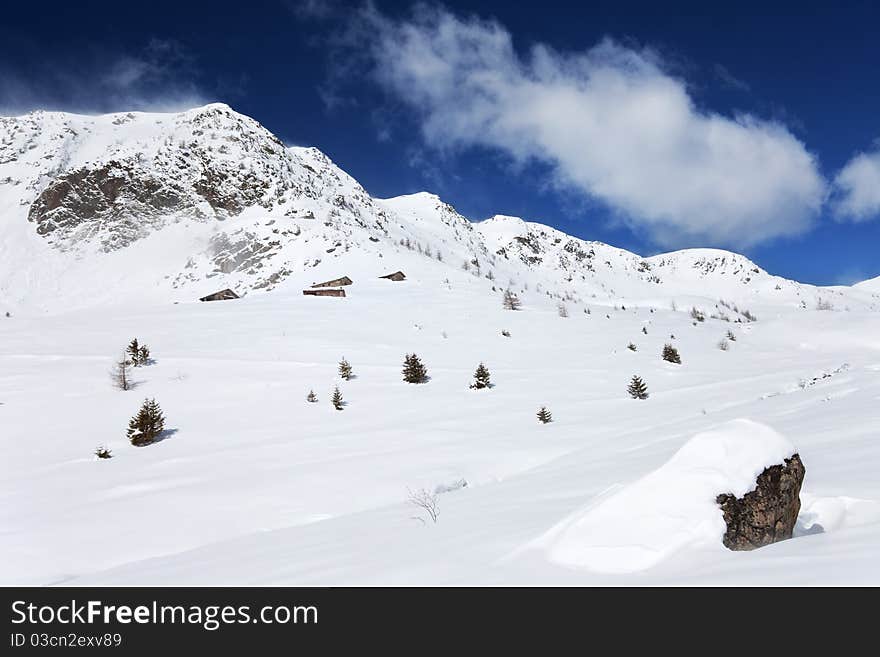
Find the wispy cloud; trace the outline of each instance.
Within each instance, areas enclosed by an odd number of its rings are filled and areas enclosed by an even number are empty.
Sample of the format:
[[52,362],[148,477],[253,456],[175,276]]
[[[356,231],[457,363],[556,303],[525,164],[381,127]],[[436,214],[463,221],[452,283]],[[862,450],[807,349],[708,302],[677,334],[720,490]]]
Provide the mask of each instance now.
[[331,112],[344,107],[354,107],[358,105],[357,100],[353,96],[341,93],[337,85],[331,81],[326,84],[322,85],[317,88],[317,94],[326,109]]
[[194,57],[180,44],[174,40],[152,39],[136,50],[120,52],[93,50],[78,53],[76,58],[46,53],[40,60],[40,75],[25,76],[0,64],[0,114],[18,114],[34,109],[56,109],[89,113],[129,110],[171,111],[204,104],[211,99],[197,83],[198,71]]
[[863,222],[880,218],[880,147],[879,149],[858,154],[847,163],[835,177],[833,187],[832,208],[835,218],[840,221]]
[[744,92],[750,92],[751,88],[748,83],[733,75],[726,67],[721,64],[716,63],[713,68],[713,72],[720,82],[726,87],[733,90]]
[[843,285],[850,286],[870,278],[870,274],[863,268],[848,268],[833,277],[831,284],[836,285]]
[[344,7],[343,3],[339,0],[285,0],[285,4],[296,17],[303,19],[310,19],[324,20],[336,16]]
[[357,27],[336,45],[367,55],[371,78],[417,118],[425,144],[443,151],[485,146],[502,152],[516,162],[538,161],[550,165],[554,183],[603,202],[634,230],[665,246],[712,244],[745,247],[783,236],[795,235],[810,229],[824,201],[827,187],[814,158],[782,123],[744,115],[729,117],[697,107],[684,81],[670,74],[657,53],[607,40],[584,52],[563,53],[537,43],[523,56],[514,47],[511,34],[498,22],[456,15],[446,10],[419,5],[407,20],[392,19],[368,5],[357,14]]

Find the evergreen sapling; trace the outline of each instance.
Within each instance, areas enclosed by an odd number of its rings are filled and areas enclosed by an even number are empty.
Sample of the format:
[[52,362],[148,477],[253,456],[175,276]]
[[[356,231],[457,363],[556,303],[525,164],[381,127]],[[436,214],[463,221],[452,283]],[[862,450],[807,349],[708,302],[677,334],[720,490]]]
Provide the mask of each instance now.
[[136,337],[130,343],[126,349],[131,365],[137,367],[139,363],[140,350],[140,346]]
[[668,343],[664,345],[662,353],[662,359],[665,361],[676,364],[681,364],[681,359],[679,353],[677,349]]
[[137,414],[130,420],[127,435],[132,445],[137,446],[147,445],[155,441],[164,430],[164,416],[158,403],[153,399],[145,399]]
[[343,410],[343,396],[337,385],[334,389],[331,399],[331,403],[334,409],[338,411]]
[[490,376],[488,368],[481,362],[478,366],[474,374],[474,383],[470,385],[470,389],[483,389],[491,387]]
[[427,369],[415,353],[405,355],[404,367],[402,372],[404,382],[419,384],[427,382]]
[[351,364],[343,357],[338,366],[338,373],[340,377],[344,380],[348,381],[352,378],[353,372]]
[[649,396],[647,386],[639,376],[635,375],[632,378],[627,390],[630,396],[634,399],[646,400]]

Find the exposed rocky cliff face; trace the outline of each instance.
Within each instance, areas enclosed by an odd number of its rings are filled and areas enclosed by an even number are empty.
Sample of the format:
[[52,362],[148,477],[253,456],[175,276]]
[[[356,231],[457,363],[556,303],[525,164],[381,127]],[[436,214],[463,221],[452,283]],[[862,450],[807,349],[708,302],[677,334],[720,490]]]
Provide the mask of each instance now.
[[[175,182],[166,182],[134,166],[131,162],[113,161],[96,167],[83,167],[58,176],[40,194],[30,207],[28,219],[36,224],[38,234],[69,244],[97,237],[106,250],[124,247],[145,236],[158,220],[170,214],[187,213],[200,218],[205,215],[187,201],[187,189]],[[114,225],[112,230],[105,230],[108,224]]]
[[[149,139],[115,142],[104,147],[93,160],[53,173],[30,206],[27,219],[36,224],[39,233],[61,248],[70,248],[85,240],[97,239],[105,251],[125,247],[166,222],[184,219],[223,219],[238,215],[246,208],[256,206],[269,210],[284,200],[286,192],[294,187],[295,169],[292,157],[280,141],[256,122],[236,114],[224,105],[213,105],[152,124]],[[81,127],[79,131],[66,126],[67,148],[83,147],[88,127]],[[126,120],[111,122],[114,130],[133,121],[143,124],[143,116],[125,115]]]

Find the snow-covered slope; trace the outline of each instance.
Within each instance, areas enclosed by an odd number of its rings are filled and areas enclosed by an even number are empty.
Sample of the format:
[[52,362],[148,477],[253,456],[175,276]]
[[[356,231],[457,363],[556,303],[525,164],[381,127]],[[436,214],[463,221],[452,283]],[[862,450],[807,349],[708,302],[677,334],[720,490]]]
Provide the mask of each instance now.
[[858,283],[853,287],[870,292],[880,292],[880,276],[875,278],[871,279]]
[[[52,315],[0,317],[0,520],[4,532],[0,583],[203,584],[411,584],[880,583],[877,554],[880,543],[880,312],[825,312],[792,308],[745,325],[709,318],[695,326],[685,311],[594,305],[563,318],[537,295],[527,295],[522,311],[504,311],[488,280],[406,250],[406,282],[356,278],[346,299],[315,298],[282,289],[227,302],[138,303]],[[660,468],[693,436],[740,417],[768,425],[796,444],[807,469],[800,523],[795,539],[746,554],[728,552],[699,532],[665,530],[657,560],[648,563],[623,544],[615,562],[623,574],[561,563],[543,540],[554,527],[618,491],[627,490]],[[157,399],[167,417],[165,440],[147,447],[132,447],[124,437],[128,421],[146,397]],[[115,390],[106,375],[122,347],[134,336],[150,345],[156,363],[134,371],[135,389]],[[441,490],[437,525],[407,502],[408,490]],[[404,353],[419,353],[432,379],[425,385],[405,384],[400,375]],[[633,373],[643,376],[651,395],[645,401],[629,399],[625,388]],[[493,389],[470,390],[474,370],[481,360],[490,368]],[[675,528],[690,527],[689,508],[704,513],[707,501],[693,500],[678,511]],[[675,343],[684,361],[676,366],[659,358],[665,342]],[[356,379],[341,381],[335,367],[343,355],[353,365]],[[541,404],[552,410],[553,422],[542,426],[534,416]],[[329,404],[335,384],[348,404],[338,412]],[[113,459],[97,461],[91,453],[101,443],[112,449]],[[724,351],[717,347],[730,329],[736,337]],[[565,537],[567,555],[576,547],[577,533]],[[304,399],[311,388],[319,398],[314,405]],[[687,494],[703,491],[680,481]],[[653,534],[638,544],[661,541]]]
[[[880,293],[864,286],[817,288],[772,276],[741,255],[699,248],[645,258],[604,244],[581,240],[540,224],[502,215],[474,224],[436,196],[424,193],[378,200],[315,148],[288,148],[257,123],[220,104],[176,114],[127,113],[92,117],[40,112],[0,122],[0,448],[0,525],[3,533],[0,583],[203,584],[594,583],[879,583],[880,469]],[[642,541],[602,518],[646,492],[645,482],[702,495],[701,438],[740,418],[770,426],[796,445],[808,471],[796,539],[746,554],[730,553],[711,541],[712,521],[695,534],[688,528],[712,514],[712,505],[691,498],[661,535]],[[145,397],[155,397],[166,413],[168,430],[160,443],[136,449],[125,438],[127,423]],[[123,392],[109,384],[107,370],[134,336],[152,347],[155,364],[134,370],[135,389]],[[578,529],[580,521],[618,543],[610,571],[583,554],[596,545]],[[302,296],[304,286],[345,275],[354,279],[345,299]],[[415,351],[425,360],[431,378],[426,385],[406,385],[399,376],[403,355]],[[406,501],[410,490],[438,491],[440,519],[436,525]],[[738,477],[777,455],[750,449],[725,478]],[[645,377],[651,398],[632,401],[624,390],[633,373]],[[200,304],[197,297],[230,286],[244,299]],[[488,365],[494,388],[469,390],[475,366]],[[502,309],[501,296],[508,288],[521,297],[522,311]],[[335,366],[344,355],[356,370],[352,381],[339,380]],[[682,352],[681,366],[659,359],[667,341]],[[534,417],[539,405],[549,406],[555,421],[543,426]],[[347,403],[340,413],[328,401],[337,384]],[[98,460],[91,454],[100,443],[112,449],[113,459]],[[738,449],[734,433],[721,431],[725,449]],[[401,283],[378,278],[397,269],[407,274]]]

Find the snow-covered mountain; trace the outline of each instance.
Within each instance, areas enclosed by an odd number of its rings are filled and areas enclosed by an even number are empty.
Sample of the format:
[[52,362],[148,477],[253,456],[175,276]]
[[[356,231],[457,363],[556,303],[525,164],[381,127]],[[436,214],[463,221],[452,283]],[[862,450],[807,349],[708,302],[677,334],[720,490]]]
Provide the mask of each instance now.
[[[387,219],[363,188],[313,148],[288,148],[258,123],[218,103],[179,114],[130,113],[96,116],[38,112],[0,122],[0,208],[3,218],[4,291],[15,303],[74,296],[84,301],[108,301],[116,294],[134,293],[168,299],[179,286],[204,291],[219,284],[206,279],[220,277],[222,284],[242,291],[270,288],[293,271],[311,267],[337,249],[386,234]],[[28,283],[28,300],[16,291],[25,279]]]
[[621,304],[669,304],[669,298],[695,296],[745,305],[780,304],[813,307],[825,298],[840,304],[876,303],[869,294],[848,295],[845,289],[819,289],[772,276],[741,255],[719,250],[693,249],[646,258],[597,242],[585,241],[540,224],[500,215],[474,224],[434,195],[423,193],[383,200],[373,199],[362,186],[315,148],[287,147],[260,124],[220,103],[174,114],[132,112],[95,116],[42,111],[0,119],[0,306],[15,310],[29,308],[53,311],[71,307],[110,303],[134,295],[144,299],[186,301],[227,286],[242,294],[285,286],[297,287],[344,271],[369,276],[400,268],[413,255],[498,281],[497,287],[529,288],[555,299]]

